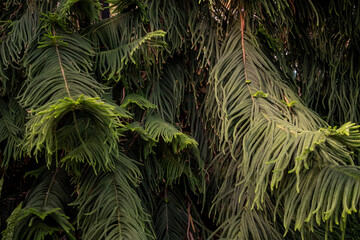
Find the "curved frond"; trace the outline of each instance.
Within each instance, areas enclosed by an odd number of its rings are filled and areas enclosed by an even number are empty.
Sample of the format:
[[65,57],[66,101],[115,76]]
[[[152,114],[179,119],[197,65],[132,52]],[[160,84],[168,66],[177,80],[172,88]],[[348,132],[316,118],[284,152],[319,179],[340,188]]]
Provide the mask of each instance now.
[[213,17],[214,13],[211,9],[210,5],[204,4],[194,6],[191,13],[189,20],[189,26],[191,34],[192,47],[197,53],[196,58],[199,62],[201,67],[205,67],[207,65],[212,65],[216,59],[218,59],[220,52],[220,45],[219,40],[221,33],[221,29],[217,22],[215,18]]
[[301,175],[304,180],[300,182],[299,192],[295,191],[295,181],[288,182],[286,189],[280,196],[277,203],[284,206],[284,225],[287,230],[295,217],[295,230],[302,230],[303,225],[308,225],[311,230],[314,231],[314,224],[320,225],[323,222],[327,222],[331,232],[335,225],[340,225],[341,230],[345,231],[348,216],[353,213],[357,212],[359,208],[360,188],[360,168],[356,166],[347,166],[332,165],[302,173]]
[[95,0],[60,0],[57,9],[61,18],[63,18],[69,16],[75,17],[80,23],[78,23],[82,25],[84,24],[88,21],[93,22],[99,18],[99,14],[101,7],[101,5],[99,1]]
[[0,41],[0,54],[2,63],[6,66],[12,65],[18,67],[24,56],[23,52],[26,51],[28,46],[36,39],[40,26],[40,15],[39,10],[34,4],[30,4],[25,12],[18,20],[12,21],[8,27],[10,30],[8,34],[4,37],[3,41]]
[[156,109],[157,107],[157,106],[153,104],[148,100],[142,96],[138,94],[130,94],[126,96],[120,106],[121,107],[126,108],[131,105],[129,104],[134,104],[138,106],[142,109],[150,109],[148,108]]
[[54,104],[49,104],[37,110],[35,115],[30,118],[26,125],[26,133],[24,147],[28,154],[32,154],[36,157],[42,154],[42,150],[45,150],[47,164],[50,165],[54,156],[60,150],[65,151],[65,155],[61,158],[61,161],[71,164],[72,161],[79,162],[88,162],[96,170],[101,169],[105,170],[113,167],[112,154],[116,154],[118,150],[118,128],[124,126],[119,118],[124,117],[130,117],[130,114],[121,115],[124,111],[118,112],[115,107],[102,101],[97,98],[90,98],[81,96],[75,101],[69,98],[62,99]]
[[167,31],[166,39],[165,40],[168,44],[171,52],[180,51],[186,43],[185,40],[187,35],[188,35],[186,27],[187,25],[187,10],[188,2],[179,2],[175,0],[146,0],[146,4],[148,5],[148,10],[150,26],[152,31],[158,30],[162,29]]
[[97,57],[98,69],[104,77],[106,75],[109,79],[113,79],[120,80],[122,76],[121,73],[125,68],[126,65],[130,62],[137,65],[140,63],[146,66],[150,66],[157,62],[155,55],[158,54],[157,51],[161,51],[167,44],[161,39],[165,37],[165,32],[161,30],[150,32],[146,33],[146,35],[131,42],[118,46],[117,48],[101,51],[95,56]]
[[[165,183],[166,187],[175,183],[179,183],[182,177],[188,183],[191,190],[195,193],[198,191],[202,192],[205,190],[203,178],[203,173],[204,163],[200,156],[197,143],[194,139],[180,131],[169,123],[158,117],[152,116],[147,118],[145,125],[145,129],[152,140],[147,145],[145,152],[145,168],[147,169],[146,174],[150,181],[153,189],[155,189],[161,184]],[[158,147],[156,151],[154,151],[154,146]]]
[[[108,80],[122,81],[126,87],[130,84],[143,85],[143,76],[145,73],[151,75],[151,73],[159,74],[162,62],[161,53],[167,44],[163,40],[165,32],[156,28],[151,32],[146,31],[145,19],[143,17],[142,8],[136,7],[130,11],[119,14],[110,19],[106,19],[95,24],[88,30],[87,37],[93,42],[96,51],[95,66],[98,75],[104,77]],[[127,4],[122,1],[118,4]],[[134,75],[135,71],[139,73]]]
[[243,239],[253,239],[276,240],[284,239],[283,238],[278,229],[275,228],[273,223],[260,211],[260,212],[252,210],[248,211],[249,210],[244,209],[242,214],[238,215],[226,220],[220,227],[223,230],[222,235],[227,236],[226,239],[240,240]]
[[130,11],[134,9],[139,9],[141,13],[143,21],[145,21],[147,20],[146,5],[144,0],[108,0],[110,7],[113,11],[114,12],[118,14],[124,13]]
[[166,143],[170,143],[175,154],[187,148],[193,147],[197,148],[197,142],[189,136],[183,133],[171,124],[158,117],[150,116],[146,121],[145,128],[150,136],[157,142],[161,139]]

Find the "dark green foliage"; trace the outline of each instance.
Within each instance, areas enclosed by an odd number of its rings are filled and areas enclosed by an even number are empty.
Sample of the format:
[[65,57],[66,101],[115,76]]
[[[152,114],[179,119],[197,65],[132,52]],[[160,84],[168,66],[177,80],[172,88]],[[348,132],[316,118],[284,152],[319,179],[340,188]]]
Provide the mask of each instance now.
[[70,192],[66,182],[66,175],[59,167],[54,170],[48,171],[45,170],[40,176],[38,180],[38,184],[33,188],[31,193],[22,207],[16,220],[17,224],[15,227],[13,235],[13,239],[45,239],[46,236],[50,236],[53,239],[57,239],[64,234],[71,239],[75,239],[73,232],[74,228],[65,213],[66,204],[70,202]]
[[7,0],[0,3],[0,202],[2,239],[251,239],[356,239],[359,231],[360,169],[360,112],[359,108],[360,76],[359,60],[360,8],[356,0],[304,1],[282,0],[183,1],[169,0],[66,0],[44,1]]
[[114,156],[115,167],[112,172],[104,172],[98,175],[94,175],[91,169],[84,170],[80,179],[77,199],[72,205],[79,207],[77,220],[77,224],[82,231],[82,239],[128,239],[132,238],[137,239],[151,239],[152,235],[146,227],[150,223],[149,216],[144,210],[140,199],[133,188],[138,186],[141,179],[141,175],[139,170],[132,159],[130,159],[121,153],[119,156]]

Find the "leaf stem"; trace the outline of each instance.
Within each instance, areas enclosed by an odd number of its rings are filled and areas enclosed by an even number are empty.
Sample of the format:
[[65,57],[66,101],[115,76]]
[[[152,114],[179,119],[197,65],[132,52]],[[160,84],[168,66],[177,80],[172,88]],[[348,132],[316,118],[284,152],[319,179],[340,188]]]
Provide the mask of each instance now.
[[[115,194],[116,204],[117,210],[116,208],[117,214],[117,222],[119,234],[120,238],[121,236],[121,222],[120,220],[121,216],[119,206],[120,204],[119,203],[118,194],[116,186],[116,183],[115,178],[113,184]],[[116,177],[114,176],[113,176],[114,178]]]
[[59,167],[58,165],[53,176],[52,177],[50,184],[46,193],[46,196],[44,202],[44,207],[46,206],[50,192],[50,191],[55,180],[55,178],[57,174]]
[[[64,69],[62,65],[62,62],[58,48],[58,45],[55,45],[56,52],[57,54],[60,67],[62,76],[64,81],[65,87],[65,88],[70,99],[72,99],[69,89],[67,80]],[[53,28],[53,36],[55,36],[55,31]]]

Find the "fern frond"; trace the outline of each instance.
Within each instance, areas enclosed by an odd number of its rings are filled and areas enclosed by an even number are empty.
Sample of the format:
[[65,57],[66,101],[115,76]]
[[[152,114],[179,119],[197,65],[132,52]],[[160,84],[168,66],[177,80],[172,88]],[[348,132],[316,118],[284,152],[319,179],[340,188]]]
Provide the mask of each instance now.
[[108,76],[109,79],[116,79],[118,82],[122,77],[121,73],[125,68],[126,65],[130,62],[137,65],[140,63],[146,66],[151,66],[158,60],[154,57],[157,51],[162,51],[162,49],[166,47],[166,43],[161,39],[165,37],[165,32],[161,30],[157,30],[159,31],[149,32],[143,37],[126,44],[118,46],[117,48],[100,51],[97,55],[96,61],[98,64],[98,69],[102,74],[104,76]]
[[177,122],[180,114],[180,105],[184,99],[184,94],[187,80],[188,80],[187,72],[184,70],[185,66],[179,61],[169,61],[164,67],[160,78],[153,81],[153,86],[151,86],[151,92],[149,93],[151,102],[158,106],[157,112],[163,119],[172,123]]
[[96,176],[92,171],[88,171],[82,175],[77,198],[73,205],[77,206],[79,210],[78,217],[78,225],[82,232],[82,239],[122,239],[127,238],[144,239],[151,239],[152,237],[146,225],[149,223],[149,217],[144,210],[140,200],[134,189],[139,183],[141,176],[138,168],[135,164],[133,160],[122,154],[115,159],[115,168],[113,172],[103,172]]
[[94,79],[90,73],[92,67],[91,58],[94,53],[89,42],[80,36],[75,34],[71,35],[65,34],[63,36],[51,35],[46,36],[40,48],[37,44],[33,44],[28,51],[28,55],[24,63],[25,66],[29,66],[28,73],[29,77],[25,83],[20,98],[20,102],[25,108],[35,109],[43,105],[48,102],[68,97],[75,99],[81,95],[85,95],[89,97],[98,97],[104,92],[105,88]]
[[6,140],[5,149],[1,150],[3,157],[1,162],[1,166],[6,168],[9,164],[11,159],[17,159],[21,154],[21,147],[19,146],[22,140],[23,135],[24,131],[25,119],[25,113],[23,109],[16,103],[14,99],[11,99],[7,105],[1,98],[0,100],[0,143]]
[[39,180],[37,185],[31,192],[27,200],[25,201],[17,219],[16,220],[17,224],[14,231],[14,239],[44,239],[47,237],[54,239],[58,238],[64,234],[71,239],[75,239],[75,238],[72,232],[74,228],[69,221],[69,217],[65,216],[65,206],[70,201],[69,196],[70,192],[66,184],[66,174],[60,169],[58,168],[53,171],[46,171]]
[[126,108],[131,104],[135,104],[141,108],[142,110],[147,109],[152,108],[150,109],[155,109],[158,107],[150,102],[150,101],[138,94],[130,94],[126,96],[120,106],[121,107]]
[[155,231],[157,236],[159,239],[174,240],[181,240],[186,237],[187,219],[187,213],[185,207],[185,203],[184,198],[175,193],[170,190],[165,190],[163,198],[159,201],[154,218]]
[[166,143],[171,144],[174,153],[178,153],[186,148],[191,148],[193,147],[197,148],[197,142],[189,136],[183,133],[179,130],[169,123],[158,117],[152,116],[146,119],[145,128],[150,136],[157,142],[161,139]]
[[13,238],[15,227],[17,223],[17,220],[21,212],[22,208],[22,203],[20,203],[12,212],[8,219],[6,221],[7,225],[5,230],[3,231],[2,232],[2,240],[12,240],[15,238]]
[[335,225],[340,225],[341,231],[346,231],[346,224],[348,216],[352,213],[356,213],[359,208],[359,199],[360,169],[356,166],[342,166],[330,165],[323,168],[301,173],[304,180],[299,185],[300,190],[298,194],[295,190],[294,185],[297,184],[294,180],[287,183],[288,185],[278,200],[278,206],[281,202],[284,208],[284,225],[287,230],[294,219],[292,218],[296,215],[295,222],[295,230],[303,230],[303,225],[308,225],[311,230],[314,231],[314,224],[320,225],[323,222],[327,222],[331,232]]
[[[213,119],[214,133],[220,141],[213,146],[222,150],[219,160],[225,155],[225,151],[229,148],[232,158],[231,162],[218,164],[223,166],[225,174],[223,182],[215,201],[214,208],[220,212],[220,219],[224,222],[228,219],[241,219],[242,213],[236,211],[239,207],[252,208],[256,207],[259,211],[270,207],[266,201],[271,191],[276,192],[283,190],[282,182],[291,179],[296,182],[296,189],[300,192],[300,187],[308,178],[302,179],[304,172],[308,171],[314,174],[320,169],[342,165],[354,165],[353,154],[349,149],[357,148],[360,140],[357,126],[350,123],[345,124],[338,129],[330,127],[316,114],[303,105],[294,92],[280,80],[282,76],[278,70],[258,47],[256,39],[248,32],[241,32],[245,29],[236,28],[230,34],[222,50],[222,54],[218,62],[213,68],[210,91],[208,95],[209,105],[205,107],[209,119]],[[304,198],[299,194],[299,198],[306,206],[311,201],[319,201],[319,196],[315,198]],[[297,101],[296,105],[290,107],[283,103],[282,99],[289,101]],[[298,214],[294,212],[287,219],[298,220]],[[221,208],[225,203],[230,205],[232,210]],[[339,198],[344,196],[338,191],[334,197]],[[339,201],[335,207],[342,208]],[[288,203],[283,211],[288,212]],[[227,232],[223,232],[223,237],[228,237]],[[296,224],[298,230],[303,225]],[[230,237],[234,237],[235,230]],[[270,227],[267,231],[272,232]],[[286,227],[290,226],[289,221]]]
[[26,125],[26,132],[24,148],[28,153],[37,157],[42,154],[42,150],[45,150],[45,154],[48,166],[50,165],[53,158],[59,150],[65,151],[65,155],[59,160],[71,164],[71,161],[80,162],[88,162],[96,171],[100,169],[105,170],[113,167],[112,154],[116,154],[118,150],[118,128],[124,126],[119,118],[124,117],[130,117],[130,114],[121,115],[124,111],[118,112],[115,107],[102,101],[97,98],[91,98],[80,96],[76,101],[69,98],[62,99],[55,103],[46,105],[36,110],[36,115],[32,116]]

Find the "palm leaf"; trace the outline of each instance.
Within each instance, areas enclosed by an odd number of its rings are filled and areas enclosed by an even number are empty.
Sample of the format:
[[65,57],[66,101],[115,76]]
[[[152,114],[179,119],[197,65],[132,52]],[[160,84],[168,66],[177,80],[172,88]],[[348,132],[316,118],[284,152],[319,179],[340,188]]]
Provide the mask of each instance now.
[[118,80],[121,78],[121,73],[125,68],[126,65],[130,62],[137,64],[141,63],[145,65],[150,66],[156,63],[158,61],[154,56],[159,49],[160,51],[166,46],[165,42],[161,40],[165,35],[164,31],[159,30],[157,31],[147,33],[144,37],[137,39],[131,42],[120,46],[114,49],[110,49],[105,51],[100,51],[97,55],[98,69],[102,74],[103,76],[108,75],[109,80],[110,79],[114,78]]

